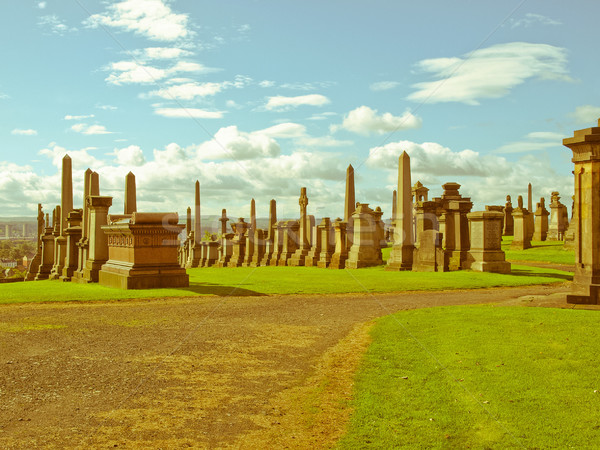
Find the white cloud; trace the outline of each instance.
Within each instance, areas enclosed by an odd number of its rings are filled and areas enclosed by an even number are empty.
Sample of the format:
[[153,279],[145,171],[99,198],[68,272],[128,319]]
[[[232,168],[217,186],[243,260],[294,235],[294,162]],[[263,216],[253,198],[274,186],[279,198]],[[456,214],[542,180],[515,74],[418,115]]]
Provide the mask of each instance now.
[[111,154],[115,156],[115,161],[118,165],[130,167],[131,166],[135,167],[143,165],[146,161],[142,150],[139,146],[135,145],[131,145],[121,149],[114,149],[113,153]]
[[322,106],[330,103],[330,100],[325,96],[318,94],[311,94],[307,95],[291,97],[279,96],[269,97],[267,105],[264,107],[268,110],[281,110],[294,108],[303,105],[318,106]]
[[277,138],[295,138],[302,137],[306,135],[306,126],[299,124],[286,122],[288,123],[283,123],[261,130],[255,133],[266,135],[270,137]]
[[508,94],[511,89],[530,79],[572,81],[568,75],[567,60],[567,53],[565,49],[545,44],[537,44],[522,42],[511,42],[477,50],[468,55],[461,57],[428,59],[418,62],[417,67],[423,71],[433,74],[437,81],[421,82],[412,86],[418,89],[407,97],[413,101],[434,103],[441,102],[461,102],[473,105],[477,105],[481,99],[502,97]]
[[150,59],[176,59],[185,56],[191,55],[190,51],[179,48],[171,47],[151,47],[144,49],[145,56]]
[[167,108],[159,107],[155,109],[154,113],[161,116],[165,117],[176,118],[191,118],[212,119],[223,118],[223,112],[217,111],[208,111],[196,108]]
[[522,140],[513,142],[503,145],[495,150],[494,153],[508,154],[515,153],[521,153],[546,150],[546,149],[554,147],[562,147],[562,139],[568,136],[555,132],[530,132]]
[[199,159],[222,159],[245,160],[268,156],[272,157],[280,154],[280,145],[270,136],[261,131],[250,133],[239,131],[236,126],[228,126],[218,130],[213,139],[202,144],[196,147],[196,153]]
[[373,91],[383,91],[393,89],[398,86],[400,85],[400,83],[395,81],[381,81],[379,82],[375,82],[370,85],[370,89]]
[[264,80],[258,83],[260,87],[267,88],[275,86],[275,82],[270,80]]
[[71,129],[76,132],[86,135],[94,135],[109,134],[113,133],[109,131],[104,126],[100,125],[90,125],[83,123],[78,123],[71,126]]
[[52,34],[63,35],[68,32],[77,31],[77,28],[66,25],[55,13],[51,15],[41,16],[38,21],[38,25],[44,28],[49,30]]
[[22,135],[29,136],[33,136],[38,134],[36,130],[32,129],[13,129],[11,132],[11,134],[16,135]]
[[106,69],[113,72],[104,80],[111,84],[118,85],[138,83],[143,84],[154,83],[162,80],[170,76],[183,72],[196,72],[207,73],[215,70],[193,62],[179,61],[172,67],[163,69],[134,61],[121,61],[110,63]]
[[82,120],[95,117],[94,114],[89,114],[91,115],[65,115],[64,120]]
[[164,41],[172,41],[188,37],[192,34],[188,29],[188,14],[178,14],[173,12],[166,1],[158,0],[126,0],[107,6],[107,11],[102,14],[93,14],[85,23],[91,27],[105,26],[118,28],[141,35],[153,40]]
[[574,112],[568,114],[578,122],[576,123],[587,124],[592,124],[594,127],[598,122],[599,117],[600,119],[600,107],[591,105],[584,105],[576,107]]
[[162,97],[162,98],[169,99],[192,100],[197,97],[202,97],[214,95],[222,90],[223,86],[221,83],[208,82],[206,83],[188,82],[188,83],[173,85],[150,92],[146,95]]
[[527,27],[531,26],[535,24],[556,26],[557,25],[562,25],[562,22],[558,21],[542,15],[533,13],[526,13],[523,18],[516,19],[512,18],[508,21],[511,25],[511,28],[523,27]]
[[306,120],[313,120],[317,121],[318,120],[327,120],[334,116],[338,116],[338,113],[334,112],[324,112],[322,113],[314,114]]
[[394,116],[390,113],[385,113],[381,115],[377,115],[377,110],[372,109],[367,106],[361,106],[349,112],[345,117],[341,125],[333,125],[331,128],[332,131],[342,128],[355,133],[366,135],[373,133],[382,134],[404,129],[420,128],[422,124],[422,119],[407,111],[401,116]]
[[117,110],[118,108],[116,106],[108,105],[96,105],[96,108],[104,110]]
[[39,9],[45,9],[47,5],[47,2],[46,1],[42,1],[37,3],[39,4],[37,5]]
[[72,165],[74,169],[79,169],[89,167],[99,168],[104,166],[103,162],[92,155],[88,152],[97,149],[94,147],[90,147],[79,150],[69,150],[52,142],[48,147],[39,151],[39,154],[47,157],[51,159],[54,166],[58,168],[62,168],[62,160],[67,153],[72,158]]

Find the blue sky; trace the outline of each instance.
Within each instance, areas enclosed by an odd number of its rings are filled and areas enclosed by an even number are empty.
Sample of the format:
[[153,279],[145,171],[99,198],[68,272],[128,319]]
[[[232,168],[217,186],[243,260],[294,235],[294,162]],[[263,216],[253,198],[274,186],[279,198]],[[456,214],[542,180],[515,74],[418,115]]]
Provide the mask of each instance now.
[[519,1],[326,1],[253,1],[127,0],[123,1],[51,0],[0,3],[0,36],[2,40],[0,82],[0,202],[4,216],[35,215],[38,201],[49,211],[60,202],[60,161],[66,152],[73,158],[76,207],[81,207],[82,174],[88,166],[100,174],[101,195],[114,195],[113,214],[122,211],[125,173],[136,174],[139,211],[184,211],[193,201],[194,181],[201,180],[203,214],[217,214],[226,207],[230,217],[248,216],[250,199],[256,198],[258,216],[267,216],[269,199],[277,199],[279,216],[297,216],[300,187],[308,187],[309,214],[336,217],[343,214],[344,182],[347,164],[355,166],[357,201],[381,207],[389,218],[399,155],[405,149],[411,157],[413,183],[420,179],[434,197],[441,195],[444,182],[459,181],[463,196],[471,196],[477,210],[488,204],[502,204],[506,195],[525,195],[529,181],[533,184],[535,202],[557,189],[569,207],[573,188],[571,154],[560,142],[578,129],[596,125],[600,110],[595,22],[600,12],[599,2]]

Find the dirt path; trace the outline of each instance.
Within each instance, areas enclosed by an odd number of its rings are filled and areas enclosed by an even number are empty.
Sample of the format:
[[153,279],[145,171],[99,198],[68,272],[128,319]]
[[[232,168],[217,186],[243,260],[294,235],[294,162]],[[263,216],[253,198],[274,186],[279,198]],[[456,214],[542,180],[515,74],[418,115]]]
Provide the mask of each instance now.
[[[563,303],[567,285],[467,291],[428,292],[367,295],[289,296],[204,298],[94,303],[0,305],[0,448],[64,447],[239,448],[276,447],[313,448],[330,444],[340,435],[349,412],[342,400],[350,398],[353,373],[367,344],[370,320],[399,310],[433,306],[501,302],[516,304]],[[527,300],[514,300],[527,294]]]

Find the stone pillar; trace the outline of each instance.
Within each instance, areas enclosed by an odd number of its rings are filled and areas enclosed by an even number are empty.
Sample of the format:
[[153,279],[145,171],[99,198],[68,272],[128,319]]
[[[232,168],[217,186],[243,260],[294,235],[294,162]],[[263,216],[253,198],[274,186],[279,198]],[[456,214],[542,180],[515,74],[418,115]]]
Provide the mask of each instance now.
[[[322,233],[323,228],[330,227],[330,218],[324,217],[321,222],[316,228],[315,238],[314,238],[312,247],[308,255],[305,260],[305,266],[310,267],[317,267],[319,262],[324,242],[327,247],[327,238],[325,235],[325,243],[324,241],[324,237]],[[329,261],[330,259],[331,253],[329,256]]]
[[267,233],[265,240],[265,253],[262,260],[261,259],[260,265],[265,266],[269,266],[273,254],[275,250],[274,242],[274,238],[277,226],[276,224],[277,220],[276,213],[276,202],[273,198],[270,202],[269,213],[269,217]]
[[347,241],[346,243],[348,250],[352,244],[353,229],[353,225],[351,217],[356,208],[355,190],[354,173],[354,169],[352,165],[349,165],[346,173],[346,186],[344,208],[344,221],[348,224],[346,230],[346,237]]
[[387,240],[392,242],[393,245],[394,235],[394,224],[396,220],[397,212],[397,191],[393,189],[392,208],[392,212],[390,221],[390,225],[388,228]]
[[530,182],[528,185],[528,204],[527,209],[530,214],[528,216],[527,228],[528,238],[530,240],[532,240],[535,229],[535,219],[532,200],[532,186]]
[[283,226],[284,222],[279,221],[274,228],[274,234],[273,251],[270,259],[269,266],[277,266],[282,253],[284,237],[284,233]]
[[537,207],[535,213],[536,218],[535,223],[535,228],[533,238],[533,240],[540,241],[545,241],[547,236],[548,228],[548,219],[549,213],[545,207],[545,199],[541,198],[539,203],[537,203]]
[[42,237],[44,234],[44,215],[42,209],[42,205],[38,204],[37,226],[36,241],[36,252],[32,260],[27,268],[27,272],[25,276],[25,281],[33,281],[35,278],[42,262]]
[[254,231],[254,239],[253,237],[254,246],[252,259],[247,266],[251,267],[260,267],[265,255],[266,245],[266,239],[267,231],[265,230],[256,228]]
[[511,199],[511,195],[507,195],[506,199],[506,203],[503,212],[504,212],[503,235],[508,236],[514,236],[514,223],[512,214],[513,210]]
[[318,236],[317,238],[320,244],[320,252],[318,256],[318,260],[316,266],[320,268],[327,268],[331,261],[332,256],[335,250],[335,238],[331,224],[330,218],[323,218],[319,226],[317,227],[318,231]]
[[412,195],[410,165],[410,156],[405,152],[399,157],[398,176],[398,199],[397,212],[398,216],[394,224],[394,244],[389,257],[386,270],[411,270],[414,246],[412,223],[412,208],[411,201]]
[[523,250],[531,247],[531,240],[528,231],[530,225],[529,218],[530,212],[523,207],[523,200],[522,196],[518,196],[518,207],[513,210],[514,232],[514,237],[511,245],[511,249]]
[[[304,266],[306,257],[311,249],[308,242],[307,217],[307,211],[308,199],[306,191],[306,187],[301,187],[301,194],[299,199],[300,211],[300,216],[299,227],[300,225],[298,248],[293,256],[289,259],[288,265],[293,266]],[[350,171],[351,166],[349,168]],[[353,178],[353,171],[352,176]]]
[[124,210],[124,215],[130,215],[137,211],[136,188],[136,183],[135,176],[131,171],[126,175],[125,182],[125,187]]
[[103,264],[107,263],[108,257],[108,241],[102,227],[107,225],[108,211],[112,203],[112,197],[104,196],[89,196],[87,201],[90,213],[89,222],[89,238],[88,258],[83,272],[83,276],[79,281],[83,283],[98,282],[99,278],[99,272]]
[[55,243],[55,251],[56,257],[50,279],[59,279],[62,274],[62,270],[64,266],[67,253],[67,246],[66,230],[68,226],[68,215],[73,209],[73,197],[72,174],[72,161],[69,155],[65,155],[62,161],[61,205],[60,222],[60,232]]
[[599,119],[598,126],[575,131],[574,136],[563,140],[563,145],[571,149],[573,155],[575,186],[574,210],[573,217],[569,229],[573,228],[575,239],[575,270],[573,282],[572,293],[567,296],[567,302],[575,304],[600,304],[600,121]]
[[468,216],[471,239],[471,244],[469,252],[469,261],[471,270],[483,272],[506,273],[510,273],[511,269],[511,264],[505,261],[505,253],[501,250],[502,234],[502,225],[504,218],[504,213],[497,211],[481,211],[469,213]]
[[62,281],[70,281],[78,267],[78,257],[79,249],[76,243],[81,240],[82,232],[82,228],[81,226],[83,210],[82,209],[72,210],[69,214],[68,219],[68,226],[65,232],[67,243],[66,247],[67,251],[64,265],[60,279]]
[[78,259],[78,265],[77,269],[73,275],[71,281],[76,282],[82,281],[87,282],[84,278],[84,271],[89,254],[90,228],[90,210],[88,198],[91,196],[99,196],[99,176],[97,172],[94,172],[88,169],[85,173],[83,206],[82,227],[82,236],[80,240],[77,244],[79,248]]
[[550,214],[550,222],[548,230],[547,240],[552,241],[564,240],[564,234],[567,228],[568,218],[566,206],[561,203],[560,200],[559,192],[555,191],[551,193]]
[[347,259],[348,255],[346,243],[346,222],[338,218],[334,223],[333,227],[335,231],[335,250],[332,256],[328,268],[333,269],[341,269],[345,268],[345,263]]
[[301,227],[298,221],[294,220],[288,220],[290,221],[280,222],[281,226],[280,230],[283,234],[282,248],[277,266],[287,266],[291,257],[294,255],[297,249],[297,245],[299,240],[298,235]]
[[243,264],[244,267],[249,267],[253,261],[255,248],[255,233],[257,228],[256,221],[255,199],[252,197],[250,208],[250,225],[246,233],[246,243],[245,254]]
[[34,280],[44,280],[49,278],[54,262],[54,250],[55,238],[53,234],[53,229],[47,215],[46,218],[46,225],[45,231],[41,239],[42,244],[41,253],[41,263],[35,276]]
[[244,220],[244,218],[239,218],[237,223],[233,224],[235,236],[232,240],[232,255],[227,267],[239,267],[243,265],[244,259],[246,243],[246,237],[245,235],[248,228],[248,224]]
[[379,241],[380,237],[377,222],[375,216],[375,212],[366,204],[359,203],[356,209],[352,216],[354,227],[354,239],[345,264],[346,268],[356,269],[359,268],[379,265],[383,264],[379,250]]

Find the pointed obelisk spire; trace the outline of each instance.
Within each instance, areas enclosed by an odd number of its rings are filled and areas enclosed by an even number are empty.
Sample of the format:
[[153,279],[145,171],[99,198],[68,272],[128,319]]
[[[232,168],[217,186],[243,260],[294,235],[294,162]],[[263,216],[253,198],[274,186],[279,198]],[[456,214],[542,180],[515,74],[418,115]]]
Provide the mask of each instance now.
[[250,229],[251,229],[253,233],[256,229],[256,212],[255,199],[253,198],[251,199],[250,212]]
[[72,160],[68,154],[64,156],[62,163],[62,175],[61,198],[61,216],[60,235],[62,236],[67,228],[67,221],[68,215],[73,209],[73,196],[72,173]]
[[137,211],[136,196],[136,185],[135,176],[131,171],[126,175],[125,186],[124,214],[128,215],[132,214]]
[[192,207],[187,207],[186,216],[186,235],[189,235],[192,230],[191,208]]
[[273,240],[274,232],[273,228],[277,221],[276,208],[276,202],[275,198],[270,200],[269,215],[269,224],[267,236],[267,239],[271,241]]
[[413,232],[412,192],[410,166],[410,157],[405,151],[399,156],[398,177],[397,210],[397,216],[394,225],[394,244],[388,260],[387,270],[411,270],[412,266],[414,245]]
[[194,243],[200,243],[202,238],[201,233],[201,217],[200,194],[200,184],[198,179],[195,184],[195,201],[194,222],[193,226],[194,236]]
[[392,209],[392,214],[391,218],[392,222],[392,227],[394,224],[395,219],[396,221],[397,215],[397,191],[395,190],[393,190]]
[[532,185],[530,182],[528,185],[528,211],[532,213],[533,211],[532,189]]
[[355,195],[354,172],[353,166],[350,164],[347,169],[346,176],[346,187],[344,209],[344,221],[350,223],[352,215],[356,208]]

